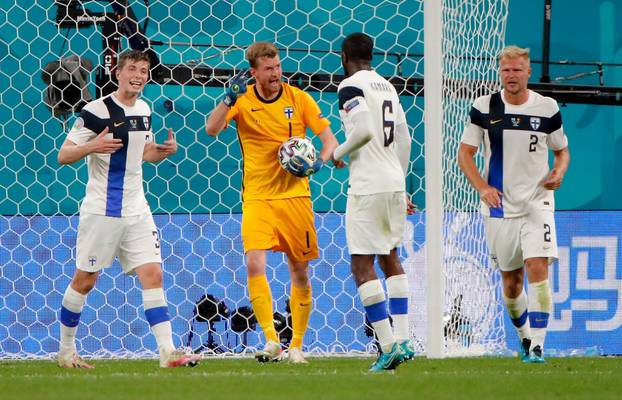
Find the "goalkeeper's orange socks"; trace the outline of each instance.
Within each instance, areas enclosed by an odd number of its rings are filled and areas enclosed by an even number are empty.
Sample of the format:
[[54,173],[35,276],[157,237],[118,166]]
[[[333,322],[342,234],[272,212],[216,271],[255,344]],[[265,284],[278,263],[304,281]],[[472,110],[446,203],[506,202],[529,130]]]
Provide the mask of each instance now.
[[76,291],[69,285],[64,293],[60,315],[60,351],[75,351],[75,339],[81,313],[85,303],[86,296]]
[[312,291],[311,286],[305,287],[297,287],[292,284],[291,288],[290,305],[292,320],[292,328],[293,334],[290,348],[302,348],[303,338],[307,328],[312,307]]
[[266,341],[273,341],[279,343],[274,324],[273,308],[271,291],[265,274],[261,275],[248,277],[248,286],[251,303],[255,316],[265,335]]

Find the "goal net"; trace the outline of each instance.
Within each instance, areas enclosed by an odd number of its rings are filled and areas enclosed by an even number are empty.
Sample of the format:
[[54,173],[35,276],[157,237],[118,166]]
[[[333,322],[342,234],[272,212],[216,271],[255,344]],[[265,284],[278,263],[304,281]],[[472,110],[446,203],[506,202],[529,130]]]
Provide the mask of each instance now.
[[[85,162],[60,167],[55,158],[78,109],[87,101],[115,89],[110,78],[119,51],[147,45],[156,58],[151,80],[142,97],[153,107],[152,126],[158,142],[164,141],[169,126],[176,134],[179,153],[163,162],[144,165],[145,191],[161,235],[165,289],[176,343],[199,351],[233,354],[254,351],[263,340],[249,307],[241,232],[241,155],[234,128],[228,128],[215,140],[204,133],[205,118],[221,98],[225,84],[235,71],[246,66],[243,50],[255,40],[273,41],[280,49],[285,79],[309,92],[329,119],[340,143],[345,139],[338,117],[336,88],[342,74],[339,50],[344,36],[361,30],[375,39],[374,68],[398,87],[413,141],[407,188],[422,211],[409,218],[401,253],[411,286],[410,311],[413,337],[420,352],[426,351],[427,297],[435,288],[426,287],[425,208],[424,125],[424,1],[321,0],[302,2],[256,0],[143,2],[139,1],[8,0],[0,13],[0,108],[2,119],[0,170],[0,358],[47,357],[58,350],[60,301],[75,269],[75,247],[79,205],[84,193],[87,174]],[[488,265],[476,197],[455,165],[455,154],[472,99],[496,87],[495,57],[503,44],[507,1],[442,1],[443,36],[429,38],[442,43],[442,87],[437,88],[442,94],[442,149],[443,263],[444,352],[448,355],[493,353],[504,347],[503,321],[497,277]],[[350,273],[344,226],[347,171],[326,167],[310,179],[321,256],[310,265],[314,304],[304,349],[316,353],[368,353],[376,350],[372,331],[365,328],[365,317]],[[103,272],[87,300],[77,335],[79,353],[97,357],[154,357],[156,346],[143,315],[141,292],[137,278],[123,275],[118,262]],[[288,308],[289,280],[286,261],[280,253],[269,253],[267,272],[274,298],[276,326],[284,343],[291,334]]]

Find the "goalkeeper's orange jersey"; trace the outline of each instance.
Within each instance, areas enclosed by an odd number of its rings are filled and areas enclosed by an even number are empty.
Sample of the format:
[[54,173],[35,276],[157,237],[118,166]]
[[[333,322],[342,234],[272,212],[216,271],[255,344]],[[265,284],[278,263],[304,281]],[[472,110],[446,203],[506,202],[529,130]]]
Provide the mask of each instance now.
[[310,196],[310,192],[308,178],[299,178],[288,173],[280,166],[277,155],[280,144],[289,138],[295,136],[305,137],[307,126],[316,135],[321,133],[330,123],[321,113],[318,105],[310,95],[299,89],[284,83],[277,97],[269,101],[261,98],[254,84],[249,86],[247,92],[239,98],[227,113],[227,124],[233,119],[236,125],[243,158],[243,186],[242,190],[243,200],[276,199]]

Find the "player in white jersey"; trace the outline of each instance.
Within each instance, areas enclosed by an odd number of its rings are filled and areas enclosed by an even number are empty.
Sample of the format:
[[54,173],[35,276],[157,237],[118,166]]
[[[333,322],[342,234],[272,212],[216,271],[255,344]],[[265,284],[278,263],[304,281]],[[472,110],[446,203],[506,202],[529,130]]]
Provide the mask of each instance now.
[[[492,260],[498,265],[502,275],[504,298],[511,318],[520,338],[520,357],[525,362],[544,363],[543,352],[544,340],[551,310],[551,291],[548,280],[548,265],[558,257],[554,216],[554,190],[559,188],[569,165],[568,142],[563,130],[561,114],[555,100],[529,90],[527,84],[531,73],[529,50],[508,45],[499,56],[502,91],[476,99],[470,113],[470,122],[464,130],[458,154],[458,164],[473,187],[479,192],[482,212],[485,218],[486,237]],[[484,147],[485,169],[482,178],[473,159],[481,143]],[[548,150],[554,151],[554,167],[549,171]],[[524,268],[529,282],[528,297],[524,290]]]
[[117,255],[125,273],[137,275],[143,289],[143,299],[145,314],[158,345],[161,367],[174,367],[195,363],[199,356],[175,350],[172,339],[172,330],[163,288],[159,236],[143,191],[142,161],[157,162],[177,152],[177,144],[169,128],[167,140],[162,144],[155,144],[151,127],[151,112],[149,106],[139,97],[149,77],[149,57],[140,51],[128,51],[120,56],[116,71],[118,88],[114,93],[86,104],[58,153],[59,164],[71,164],[86,157],[88,165],[88,180],[85,197],[81,206],[77,240],[76,271],[63,297],[60,315],[61,328],[58,366],[69,368],[94,368],[77,355],[75,340],[78,323],[88,293],[94,286],[101,270],[111,265]]
[[[353,33],[343,40],[341,56],[346,78],[340,84],[338,90],[340,114],[346,134],[346,141],[334,151],[334,160],[339,161],[349,155],[349,185],[346,212],[346,237],[351,259],[351,268],[366,315],[373,327],[378,338],[382,353],[369,370],[375,372],[394,368],[403,361],[414,357],[414,347],[409,335],[408,308],[409,289],[407,277],[400,263],[396,248],[402,243],[406,214],[414,212],[414,206],[405,192],[405,178],[410,157],[411,141],[404,112],[400,104],[399,97],[394,87],[371,68],[373,40],[363,33]],[[384,289],[375,272],[374,263],[376,254],[385,276],[389,302],[389,307],[394,329],[390,325]]]

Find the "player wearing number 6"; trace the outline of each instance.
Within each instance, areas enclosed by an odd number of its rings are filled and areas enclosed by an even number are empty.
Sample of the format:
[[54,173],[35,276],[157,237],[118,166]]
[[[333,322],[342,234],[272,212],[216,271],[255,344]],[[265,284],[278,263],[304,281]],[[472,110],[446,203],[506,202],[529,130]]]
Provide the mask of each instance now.
[[[308,261],[318,257],[318,249],[307,174],[317,172],[330,157],[337,143],[326,119],[311,96],[299,89],[282,82],[282,68],[277,48],[272,43],[256,42],[247,49],[246,57],[250,65],[250,75],[245,70],[232,78],[222,100],[210,114],[206,123],[206,132],[215,137],[233,120],[236,126],[243,157],[243,199],[242,236],[248,272],[248,285],[251,303],[256,317],[266,337],[265,348],[255,355],[259,362],[278,361],[281,357],[281,350],[273,320],[272,294],[266,276],[266,250],[286,252],[291,280],[291,307],[293,336],[288,355],[290,362],[303,363],[302,340],[308,324],[312,303],[311,287],[308,275]],[[302,158],[287,172],[279,165],[278,152],[281,143],[294,136],[304,137],[307,127],[320,138],[323,145],[318,159],[312,164]],[[256,84],[246,86],[250,77],[255,77]]]
[[[497,264],[501,272],[504,298],[510,316],[520,339],[520,355],[524,362],[544,363],[543,352],[545,335],[552,306],[548,274],[548,267],[558,256],[554,215],[554,190],[559,188],[569,164],[568,142],[563,130],[560,110],[554,99],[542,96],[528,89],[527,84],[531,73],[529,50],[509,45],[499,54],[500,76],[504,90],[475,99],[470,112],[470,120],[464,131],[458,154],[458,164],[473,187],[479,192],[487,242],[493,262]],[[473,159],[481,143],[484,148],[485,170],[482,178]],[[549,171],[548,156],[549,148],[554,154],[554,167]],[[524,292],[524,267],[529,284],[528,296]]]
[[[383,352],[369,371],[376,372],[395,368],[401,362],[414,356],[414,349],[409,333],[408,311],[409,285],[397,253],[397,247],[401,245],[405,224],[406,214],[414,212],[414,207],[405,191],[405,178],[410,160],[411,140],[404,113],[395,87],[371,68],[373,40],[363,33],[353,33],[344,39],[341,56],[346,77],[338,87],[339,110],[347,138],[334,152],[334,160],[341,160],[349,154],[349,185],[346,212],[346,233],[348,248],[351,255],[351,268],[367,317],[374,329]],[[386,298],[384,289],[374,270],[374,263],[376,254],[385,276],[393,327],[389,323]]]
[[87,157],[88,177],[85,197],[81,205],[77,239],[76,270],[70,284],[64,293],[60,315],[60,349],[58,355],[58,366],[68,368],[93,368],[77,354],[75,340],[79,320],[87,295],[94,286],[101,270],[110,266],[117,256],[125,273],[136,274],[142,286],[145,316],[157,341],[161,367],[176,367],[198,361],[197,355],[176,351],[173,342],[171,325],[162,284],[162,274],[159,236],[143,191],[142,161],[158,162],[175,153],[177,144],[170,128],[167,140],[162,144],[156,144],[151,129],[151,111],[146,102],[139,98],[149,76],[149,59],[146,54],[134,50],[121,54],[116,70],[118,90],[85,106],[59,151],[58,160],[60,164],[71,164]]

